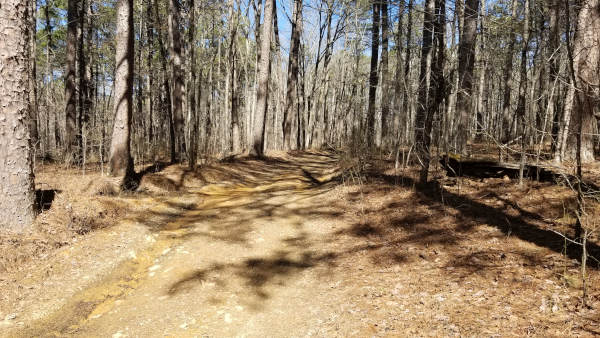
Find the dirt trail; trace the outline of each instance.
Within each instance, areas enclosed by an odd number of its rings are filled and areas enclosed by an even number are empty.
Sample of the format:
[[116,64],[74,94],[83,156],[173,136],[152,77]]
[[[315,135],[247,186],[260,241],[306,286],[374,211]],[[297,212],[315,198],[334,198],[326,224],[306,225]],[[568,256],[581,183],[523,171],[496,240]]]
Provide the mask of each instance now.
[[154,230],[148,245],[138,245],[142,250],[129,252],[130,258],[121,262],[103,277],[72,296],[57,312],[7,332],[9,336],[54,336],[73,335],[90,337],[123,336],[230,336],[240,334],[251,336],[305,334],[316,324],[315,319],[327,317],[320,313],[331,299],[331,293],[326,293],[329,272],[325,263],[328,255],[321,240],[335,230],[327,221],[338,214],[331,196],[323,198],[333,185],[329,183],[319,184],[319,177],[325,181],[334,168],[332,159],[317,156],[302,167],[274,165],[275,171],[247,173],[251,178],[246,185],[240,181],[199,187],[174,198],[167,198],[149,211],[130,218]]
[[[0,298],[0,337],[159,337],[434,336],[591,336],[600,334],[600,289],[591,287],[592,309],[580,308],[576,261],[561,254],[560,240],[547,230],[561,205],[553,185],[532,187],[527,191],[514,188],[501,179],[486,183],[465,181],[462,186],[428,190],[415,187],[410,177],[380,174],[364,185],[339,185],[331,180],[336,174],[338,159],[329,153],[297,153],[290,158],[224,163],[193,172],[171,167],[143,178],[142,183],[170,188],[171,194],[139,194],[131,203],[145,206],[131,211],[118,225],[86,235],[78,242],[58,250],[49,260],[41,260],[39,268],[30,268],[27,276],[5,285],[17,287],[20,295]],[[590,270],[590,286],[599,285],[600,275],[597,270]]]

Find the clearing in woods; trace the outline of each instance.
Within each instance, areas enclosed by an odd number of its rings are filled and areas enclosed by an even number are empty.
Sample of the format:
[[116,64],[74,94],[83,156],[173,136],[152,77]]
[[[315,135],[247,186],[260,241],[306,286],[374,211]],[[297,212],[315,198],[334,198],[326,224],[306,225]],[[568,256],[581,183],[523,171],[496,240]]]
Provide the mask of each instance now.
[[[550,230],[564,214],[560,188],[550,184],[532,183],[522,190],[500,178],[482,182],[465,180],[458,185],[415,187],[410,170],[399,174],[375,167],[360,185],[351,175],[340,176],[339,155],[314,151],[264,160],[238,160],[205,167],[192,172],[180,166],[172,166],[142,178],[142,192],[127,196],[101,196],[98,203],[124,204],[114,224],[92,231],[25,264],[23,268],[0,275],[0,287],[6,291],[0,302],[0,336],[162,337],[285,336],[361,336],[536,335],[541,336],[592,335],[600,333],[598,307],[598,271],[590,271],[592,310],[579,306],[578,261],[561,252],[565,242]],[[46,186],[61,188],[59,183],[47,179]],[[76,208],[68,202],[53,207]],[[90,182],[98,179],[98,173],[91,173]]]

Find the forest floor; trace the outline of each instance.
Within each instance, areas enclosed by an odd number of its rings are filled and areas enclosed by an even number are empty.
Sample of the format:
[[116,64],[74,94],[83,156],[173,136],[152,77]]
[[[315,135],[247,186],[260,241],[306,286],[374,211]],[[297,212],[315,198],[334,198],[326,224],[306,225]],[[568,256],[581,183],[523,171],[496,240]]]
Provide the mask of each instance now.
[[[50,209],[39,215],[35,231],[24,236],[0,234],[0,337],[80,336],[84,337],[363,336],[589,336],[600,334],[600,271],[592,265],[588,277],[589,307],[582,306],[579,253],[554,231],[568,232],[573,222],[573,195],[568,189],[548,183],[529,182],[522,188],[509,179],[452,179],[435,172],[437,183],[424,187],[416,185],[412,169],[396,171],[384,160],[359,173],[349,169],[351,161],[329,152],[307,152],[276,156],[266,161],[243,159],[206,165],[192,172],[181,165],[146,169],[138,192],[123,194],[114,189],[115,184],[97,172],[68,170],[52,165],[38,167],[36,178],[38,189],[58,191]],[[600,252],[598,237],[592,236],[589,246],[593,254]]]

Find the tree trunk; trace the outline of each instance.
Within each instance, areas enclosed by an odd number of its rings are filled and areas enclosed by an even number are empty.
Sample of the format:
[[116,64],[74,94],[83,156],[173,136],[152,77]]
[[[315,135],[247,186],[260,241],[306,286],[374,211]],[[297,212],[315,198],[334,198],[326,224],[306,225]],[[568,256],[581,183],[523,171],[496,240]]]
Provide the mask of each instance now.
[[116,53],[116,62],[114,92],[114,115],[115,117],[110,152],[110,174],[114,176],[120,176],[125,178],[125,185],[129,175],[133,174],[133,161],[130,154],[130,144],[131,124],[133,101],[134,40],[133,11],[133,0],[118,0],[116,10],[117,14]]
[[[561,34],[559,21],[560,15],[560,0],[551,0],[548,5],[549,15],[550,13],[549,26],[549,34],[548,49],[550,54],[549,77],[550,86],[556,86],[560,70],[560,54],[558,50],[560,47],[560,34]],[[547,99],[550,101],[549,106],[550,109],[549,114],[553,118],[552,123],[551,136],[552,134],[552,151],[555,156],[557,153],[557,147],[556,147],[561,116],[562,115],[559,109],[557,89],[551,89],[549,98]]]
[[237,53],[237,48],[238,10],[236,8],[237,0],[230,0],[229,5],[229,32],[228,69],[227,80],[230,85],[230,89],[231,95],[226,99],[230,101],[231,109],[231,137],[232,141],[231,148],[234,154],[241,152],[241,132],[238,99],[237,63],[236,59]]
[[185,139],[183,105],[183,96],[185,92],[185,83],[182,68],[182,44],[180,30],[180,6],[178,0],[169,0],[169,7],[168,24],[170,53],[172,68],[172,85],[171,96],[173,120],[173,127],[175,135],[175,162],[182,162],[182,156],[185,152]]
[[292,125],[294,117],[298,115],[298,91],[297,84],[298,80],[299,66],[298,62],[300,45],[300,39],[302,32],[302,22],[303,0],[295,0],[292,24],[291,38],[289,60],[288,67],[287,86],[286,104],[285,108],[283,129],[284,145],[284,150],[290,150],[298,147],[298,144],[292,144],[293,139],[292,134]]
[[147,100],[148,128],[147,134],[150,150],[150,154],[153,160],[155,160],[155,144],[154,140],[155,136],[154,131],[154,95],[153,91],[154,87],[154,71],[152,66],[154,43],[154,22],[152,14],[153,0],[149,0],[146,4],[146,33],[148,49],[147,60],[146,59],[148,73],[146,86],[147,88]]
[[395,140],[393,144],[395,147],[399,147],[400,135],[401,135],[400,131],[401,121],[400,119],[401,115],[402,102],[408,98],[406,97],[402,98],[403,89],[405,84],[402,77],[403,71],[402,49],[403,49],[402,43],[404,20],[404,0],[399,3],[398,26],[395,36],[396,67],[395,71],[394,88],[394,96],[393,107],[395,112],[393,115],[393,127]]
[[189,136],[189,151],[188,156],[189,166],[191,169],[195,169],[197,157],[197,141],[198,137],[197,130],[198,129],[196,113],[196,64],[195,49],[196,27],[196,15],[195,0],[189,0],[190,12],[188,39],[189,46],[190,76],[188,88],[189,92],[189,114],[188,123],[190,131]]
[[30,85],[30,107],[29,111],[30,115],[29,120],[29,129],[31,136],[31,142],[34,150],[39,148],[40,142],[38,128],[38,114],[37,73],[36,52],[37,12],[37,5],[36,0],[29,0],[31,13],[30,18],[30,25],[29,23],[30,30],[29,34],[30,38],[30,49],[31,47],[30,56],[30,73],[29,71],[30,79],[29,81]]
[[78,93],[78,106],[77,129],[76,137],[77,141],[77,150],[75,156],[76,163],[81,164],[82,162],[84,149],[83,144],[83,128],[84,124],[87,120],[88,110],[87,98],[88,86],[88,82],[86,76],[86,72],[87,56],[84,51],[85,43],[84,44],[85,39],[84,28],[86,8],[88,7],[88,0],[81,0],[79,7],[77,37],[78,42],[77,51]]
[[367,124],[367,146],[372,147],[375,143],[375,135],[376,93],[378,85],[378,74],[379,52],[379,37],[380,15],[380,5],[377,1],[373,2],[372,25],[371,56],[370,68],[368,101]]
[[[581,131],[581,147],[580,158],[582,163],[594,163],[594,125],[600,117],[599,109],[600,99],[600,86],[598,82],[598,73],[600,69],[600,0],[584,0],[578,16],[577,29],[573,43],[572,60],[572,83],[569,96],[565,104],[573,106],[569,126],[563,131],[564,145],[564,155],[563,160],[574,160],[577,156],[577,140]],[[569,133],[569,129],[575,132]]]
[[411,134],[410,137],[408,127],[411,122],[411,113],[412,109],[411,107],[412,89],[411,91],[412,86],[410,83],[411,64],[413,17],[413,0],[409,0],[408,7],[408,12],[406,42],[406,54],[404,62],[404,78],[402,82],[404,89],[404,100],[402,110],[404,120],[403,126],[406,126],[404,136],[406,141],[413,138]]
[[389,37],[388,28],[389,24],[388,11],[388,0],[383,0],[381,4],[381,20],[382,42],[381,67],[381,79],[382,85],[381,106],[381,144],[385,146],[389,131],[390,117],[390,98],[391,100],[389,81],[389,63],[388,59]]
[[420,183],[426,183],[427,179],[429,158],[430,154],[429,147],[430,134],[431,130],[428,126],[428,120],[431,119],[430,105],[431,95],[430,85],[433,57],[433,53],[432,46],[434,30],[434,10],[435,0],[427,0],[425,4],[424,13],[423,39],[421,55],[421,63],[419,81],[419,88],[418,103],[416,119],[416,127],[415,143],[417,154],[422,165],[420,179]]
[[76,75],[77,69],[76,65],[77,37],[79,18],[79,0],[68,0],[67,27],[66,62],[65,87],[65,93],[66,107],[65,111],[66,117],[66,130],[64,143],[65,145],[65,154],[68,160],[73,161],[76,155],[77,139],[76,131],[77,117],[77,100]]
[[475,46],[479,6],[479,0],[468,0],[465,2],[464,15],[464,26],[461,35],[459,45],[459,65],[458,69],[459,79],[459,87],[457,101],[457,111],[459,122],[457,133],[457,151],[462,154],[466,154],[470,127],[470,118],[472,115],[472,103],[473,73],[475,58]]
[[3,1],[0,7],[0,40],[3,44],[0,53],[0,98],[0,228],[15,232],[22,232],[29,228],[35,217],[34,201],[35,201],[33,166],[30,135],[28,125],[30,116],[29,107],[29,61],[31,47],[29,43],[30,25],[28,14],[31,7],[28,0]]
[[161,57],[161,66],[163,74],[163,109],[166,109],[166,114],[165,119],[168,124],[169,144],[170,160],[172,164],[177,162],[175,132],[174,128],[173,107],[171,93],[172,92],[171,83],[169,80],[169,76],[167,60],[167,51],[164,43],[162,27],[160,19],[157,0],[153,0],[154,4],[155,23],[157,30],[157,35]]
[[[510,134],[511,126],[511,100],[513,88],[513,67],[514,47],[516,41],[515,30],[513,27],[510,32],[509,43],[507,49],[507,57],[505,61],[504,80],[503,78],[504,88],[503,108],[502,117],[502,127],[503,131],[502,142],[505,143],[509,142],[512,135]],[[512,0],[511,8],[512,12],[510,21],[514,26],[517,16],[517,5],[516,0]]]
[[264,155],[265,124],[268,108],[270,68],[271,33],[273,21],[274,0],[265,0],[264,9],[264,20],[261,28],[260,41],[260,61],[258,65],[258,84],[256,98],[256,112],[254,117],[253,140],[252,147],[250,151],[251,155],[262,156]]
[[520,76],[519,89],[519,96],[516,114],[518,121],[517,135],[522,136],[522,142],[524,142],[527,134],[527,112],[528,108],[527,103],[527,92],[528,84],[527,73],[529,37],[530,15],[529,0],[524,0],[524,22],[521,43],[522,43],[521,50]]

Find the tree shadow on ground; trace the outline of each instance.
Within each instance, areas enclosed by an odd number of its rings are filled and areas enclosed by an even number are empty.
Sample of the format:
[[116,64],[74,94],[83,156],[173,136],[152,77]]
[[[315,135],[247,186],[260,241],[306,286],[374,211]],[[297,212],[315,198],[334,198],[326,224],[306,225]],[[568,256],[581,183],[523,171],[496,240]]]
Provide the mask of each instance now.
[[[299,169],[308,163],[312,164],[313,173],[327,169],[331,164],[324,165],[310,155],[301,162],[278,160],[271,164],[253,160],[229,163],[225,173],[228,187],[206,195],[207,200],[192,207],[167,199],[164,203],[176,211],[145,212],[137,221],[144,222],[154,231],[162,231],[175,224],[174,228],[186,230],[170,236],[183,240],[201,238],[251,247],[255,245],[248,236],[264,221],[288,220],[288,225],[300,231],[300,235],[282,240],[280,250],[273,253],[229,263],[216,263],[204,268],[191,271],[169,286],[167,294],[173,296],[187,291],[209,280],[226,288],[232,276],[242,281],[254,297],[252,305],[259,308],[270,295],[270,287],[283,286],[291,279],[305,271],[318,269],[327,272],[343,259],[354,259],[368,253],[372,263],[378,266],[402,265],[417,260],[433,260],[439,248],[456,248],[468,242],[479,225],[485,224],[499,230],[503,237],[511,236],[561,254],[565,249],[565,238],[543,227],[551,225],[539,215],[525,210],[498,195],[490,194],[489,198],[502,202],[503,207],[490,206],[467,196],[455,193],[436,183],[419,186],[411,176],[391,176],[373,172],[368,174],[369,184],[346,195],[347,202],[354,203],[369,195],[383,195],[398,190],[398,186],[411,189],[415,193],[411,200],[393,200],[380,207],[365,210],[363,219],[350,221],[350,226],[322,238],[307,237],[302,224],[310,218],[334,219],[348,215],[348,207],[343,202],[326,205],[318,204],[318,198],[335,186],[335,182],[318,185],[306,180],[302,189],[286,186],[280,189],[262,191],[244,190],[269,183],[278,184],[294,180]],[[549,264],[547,259],[521,248],[504,249],[482,248],[474,251],[454,250],[447,266],[464,270],[463,278],[470,274],[486,272],[500,273],[507,259],[515,258],[525,266],[542,266]],[[569,258],[580,259],[582,249],[569,245],[566,254]],[[329,245],[344,238],[355,238],[341,247]],[[591,254],[598,254],[600,248],[592,243],[588,248]],[[497,234],[483,234],[488,241],[498,238]],[[304,206],[301,201],[315,199]],[[400,215],[391,211],[401,210]],[[244,179],[249,172],[250,179]]]
[[[475,200],[465,195],[458,194],[450,191],[437,182],[431,182],[425,185],[417,184],[413,178],[405,176],[401,177],[381,174],[374,172],[369,174],[371,179],[391,185],[401,182],[404,187],[414,188],[420,203],[433,207],[444,208],[448,207],[457,212],[457,216],[463,221],[463,225],[456,229],[460,232],[467,232],[472,230],[474,226],[485,224],[495,227],[504,234],[514,236],[524,241],[532,243],[538,246],[547,248],[557,253],[566,254],[570,259],[581,260],[582,247],[571,244],[565,245],[565,236],[544,228],[553,226],[538,214],[532,213],[525,210],[512,201],[501,197],[493,192],[488,192],[488,198],[501,202],[502,207],[495,207]],[[595,243],[588,243],[588,252],[591,256],[600,257],[600,247]],[[513,209],[517,215],[510,213],[506,210],[507,205]],[[575,239],[567,237],[567,242]],[[600,267],[592,262],[594,268]]]

